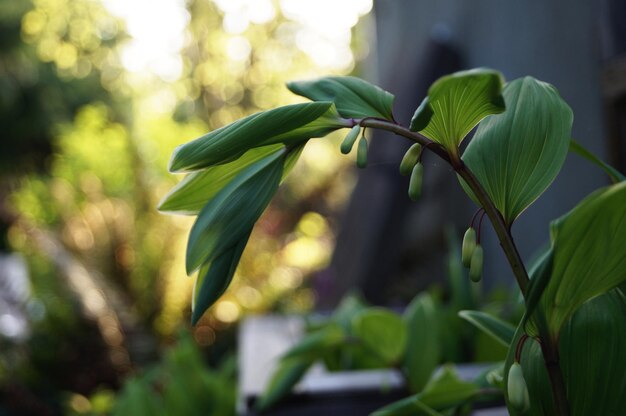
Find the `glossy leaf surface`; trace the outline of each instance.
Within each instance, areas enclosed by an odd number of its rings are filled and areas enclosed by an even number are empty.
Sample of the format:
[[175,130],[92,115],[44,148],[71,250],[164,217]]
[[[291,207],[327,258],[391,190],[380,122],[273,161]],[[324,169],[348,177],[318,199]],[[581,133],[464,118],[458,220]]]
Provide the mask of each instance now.
[[288,89],[294,93],[305,97],[313,101],[330,101],[334,102],[338,112],[343,118],[355,118],[376,117],[393,120],[392,111],[394,96],[378,87],[358,78],[347,76],[343,77],[326,77],[314,80],[291,82],[287,84]]
[[324,136],[334,130],[345,127],[331,102],[317,102],[285,106],[251,115],[207,134],[197,139],[177,147],[172,155],[169,168],[171,172],[191,171],[229,162],[238,158],[250,149],[280,143],[291,146],[296,145],[311,138]]
[[[503,114],[490,116],[481,123],[463,155],[462,159],[479,180],[508,224],[512,223],[520,214],[546,190],[561,169],[568,151],[573,118],[572,112],[568,105],[562,100],[554,87],[531,77],[526,77],[508,83],[504,89],[504,97],[507,109]],[[465,183],[461,181],[468,194],[473,196]]]
[[202,264],[212,261],[234,246],[249,233],[256,221],[269,203],[277,189],[283,171],[284,161],[284,152],[277,152],[251,165],[244,170],[224,188],[218,192],[200,212],[190,232],[187,249],[186,264],[187,272],[191,273]]
[[503,112],[505,108],[502,94],[503,79],[501,73],[488,69],[480,68],[471,70],[458,72],[438,79],[429,89],[427,97],[417,109],[411,121],[410,129],[420,133],[443,146],[451,153],[458,154],[457,147],[471,130],[486,116]]

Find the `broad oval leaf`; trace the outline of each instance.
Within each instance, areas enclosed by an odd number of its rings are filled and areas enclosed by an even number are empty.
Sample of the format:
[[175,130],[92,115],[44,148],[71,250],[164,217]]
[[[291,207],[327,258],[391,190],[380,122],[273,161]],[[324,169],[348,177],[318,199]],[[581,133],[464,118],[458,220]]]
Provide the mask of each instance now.
[[380,357],[385,363],[390,364],[397,363],[404,353],[406,347],[407,333],[407,329],[404,322],[397,314],[381,308],[370,308],[355,316],[352,322],[352,331],[369,350],[374,354]]
[[429,294],[420,294],[413,300],[404,313],[404,318],[407,328],[407,346],[404,361],[404,365],[411,391],[418,392],[425,386],[439,362],[441,357],[441,347],[439,341],[440,337],[438,325],[438,313],[434,302]]
[[282,359],[286,359],[298,357],[302,358],[306,358],[314,360],[320,359],[331,350],[344,344],[346,340],[346,334],[339,324],[331,323],[324,327],[313,332],[307,334],[292,347],[287,352]]
[[515,333],[515,327],[507,322],[501,320],[487,313],[479,311],[463,310],[458,313],[459,316],[478,328],[506,347],[509,347]]
[[563,324],[576,309],[586,301],[607,291],[625,281],[626,275],[626,181],[594,192],[563,217],[553,222],[551,228],[553,251],[553,261],[551,277],[543,294],[542,301],[551,331],[557,335]]
[[346,76],[342,77],[326,77],[313,80],[289,82],[287,86],[289,90],[296,94],[307,98],[313,101],[330,101],[334,102],[338,112],[343,118],[355,118],[376,117],[393,120],[392,111],[394,96],[381,88],[356,77]]
[[212,261],[207,263],[200,268],[194,286],[192,306],[192,326],[196,324],[202,316],[227,289],[233,277],[240,259],[252,230],[250,229],[240,241]]
[[486,116],[503,112],[505,108],[502,94],[503,77],[498,71],[482,68],[457,72],[440,78],[429,88],[428,95],[416,111],[411,121],[410,129],[420,133],[443,146],[451,154],[458,155],[458,146],[471,130]]
[[[463,155],[462,159],[478,179],[508,224],[512,223],[525,209],[541,195],[552,182],[562,167],[568,151],[573,118],[572,112],[568,105],[562,100],[554,87],[531,77],[526,77],[508,83],[503,90],[507,109],[503,114],[490,116],[481,123]],[[465,183],[461,182],[467,193],[473,197],[471,192]]]
[[212,261],[233,247],[245,237],[271,200],[277,190],[283,170],[285,151],[275,153],[247,167],[234,179],[214,196],[200,212],[189,234],[186,259],[186,266],[188,274],[194,271],[202,264]]
[[337,129],[346,127],[345,122],[340,119],[333,104],[329,102],[318,102],[291,105],[285,106],[251,115],[207,134],[197,139],[182,145],[175,149],[171,159],[169,168],[171,172],[191,171],[229,162],[238,158],[250,149],[263,146],[280,143],[290,146],[297,145],[311,138],[324,136]]

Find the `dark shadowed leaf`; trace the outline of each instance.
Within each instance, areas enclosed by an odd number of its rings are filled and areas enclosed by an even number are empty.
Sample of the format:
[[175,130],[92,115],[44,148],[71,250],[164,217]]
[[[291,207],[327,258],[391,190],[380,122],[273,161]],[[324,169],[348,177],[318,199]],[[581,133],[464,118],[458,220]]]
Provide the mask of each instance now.
[[239,243],[249,232],[276,192],[283,171],[284,161],[284,152],[277,152],[249,166],[240,173],[225,187],[214,196],[200,212],[190,232],[187,249],[186,264],[187,272],[191,273],[203,264],[212,261]]
[[254,114],[211,132],[197,139],[177,147],[172,155],[169,168],[171,172],[191,171],[229,162],[238,158],[250,149],[280,143],[290,146],[297,145],[311,138],[324,136],[332,131],[346,126],[339,117],[334,106],[330,101],[290,105]]
[[614,168],[600,159],[581,145],[572,139],[570,142],[570,146],[569,150],[574,153],[575,153],[601,168],[609,177],[613,183],[621,182],[622,181],[626,181],[626,176],[625,176]]
[[[553,86],[530,77],[526,77],[508,83],[504,89],[504,97],[507,109],[503,114],[490,116],[482,122],[463,155],[462,159],[476,176],[504,217],[505,221],[509,224],[545,191],[560,171],[568,151],[573,117],[571,109],[561,98]],[[464,181],[460,181],[468,194],[472,196]]]
[[427,383],[440,360],[441,350],[439,343],[440,338],[436,305],[429,294],[421,294],[416,297],[407,308],[404,314],[404,320],[407,327],[407,345],[404,363],[411,391],[419,392]]
[[290,82],[286,85],[293,93],[303,96],[313,101],[333,101],[340,115],[345,118],[354,118],[377,117],[392,120],[392,109],[394,96],[378,87],[358,78],[352,77],[327,77],[314,80]]
[[238,264],[247,243],[251,230],[237,243],[212,261],[202,266],[199,271],[194,287],[192,307],[192,325],[195,325],[201,317],[226,290],[232,280]]
[[509,347],[515,332],[515,327],[507,322],[501,320],[489,314],[479,311],[464,310],[458,313],[459,316],[478,328],[506,347]]
[[410,129],[421,133],[425,136],[445,147],[451,153],[458,154],[458,146],[468,133],[486,116],[503,112],[505,108],[501,93],[503,82],[502,76],[499,72],[489,69],[480,68],[471,70],[458,72],[438,79],[429,89],[427,98],[423,101],[416,111],[411,121]]

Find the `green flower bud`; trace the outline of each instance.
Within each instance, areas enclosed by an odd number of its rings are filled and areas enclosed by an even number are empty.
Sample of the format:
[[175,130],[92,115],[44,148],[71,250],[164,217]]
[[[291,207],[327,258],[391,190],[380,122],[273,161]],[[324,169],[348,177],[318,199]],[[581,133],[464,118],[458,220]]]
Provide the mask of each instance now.
[[367,165],[367,151],[368,147],[367,140],[363,135],[359,141],[357,151],[357,160],[356,158],[357,167],[361,168],[365,168]]
[[423,175],[423,166],[420,162],[414,165],[411,173],[409,185],[408,190],[408,195],[410,199],[414,201],[418,200],[421,194],[422,183]]
[[529,395],[526,383],[523,374],[521,365],[516,361],[510,368],[509,371],[507,385],[507,392],[510,405],[516,410],[522,412],[528,410],[530,403]]
[[422,146],[418,143],[411,146],[407,151],[404,156],[400,164],[399,170],[401,175],[405,176],[409,175],[412,171],[413,167],[417,164],[419,156],[421,152]]
[[483,259],[484,255],[482,246],[476,245],[474,249],[471,257],[469,274],[470,278],[473,282],[478,282],[482,279],[483,265]]
[[472,255],[476,246],[476,232],[474,228],[470,226],[465,233],[462,244],[462,264],[467,268],[471,267],[470,266]]
[[345,137],[341,144],[340,149],[341,153],[346,154],[350,153],[357,138],[360,132],[361,128],[359,125],[355,125]]

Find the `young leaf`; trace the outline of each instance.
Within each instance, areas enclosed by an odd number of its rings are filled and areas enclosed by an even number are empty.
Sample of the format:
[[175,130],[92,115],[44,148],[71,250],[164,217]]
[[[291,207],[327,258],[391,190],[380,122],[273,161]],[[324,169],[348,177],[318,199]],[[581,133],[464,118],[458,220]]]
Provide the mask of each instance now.
[[467,310],[463,310],[458,313],[459,316],[478,328],[506,347],[509,347],[514,336],[515,330],[514,326],[493,316],[483,312]]
[[194,285],[194,289],[192,307],[192,325],[196,324],[202,316],[225,291],[231,282],[240,259],[248,240],[251,230],[251,228],[241,240],[231,248],[220,255],[212,261],[202,266],[199,271]]
[[436,306],[429,294],[422,294],[415,297],[404,313],[404,319],[407,329],[407,346],[403,365],[406,369],[410,390],[418,393],[427,383],[440,360],[439,332]]
[[393,120],[392,111],[394,96],[378,87],[358,78],[346,76],[347,77],[326,77],[314,80],[291,82],[287,84],[288,89],[298,95],[303,96],[313,101],[333,101],[341,117],[359,119],[367,117],[376,117]]
[[367,348],[382,359],[386,364],[393,364],[399,361],[404,352],[406,347],[407,329],[401,318],[397,315],[387,310],[380,308],[371,308],[362,312],[355,317],[352,322],[352,328],[353,332]]
[[169,168],[171,172],[191,171],[229,162],[238,158],[250,149],[280,143],[291,146],[298,144],[311,138],[324,136],[334,130],[345,127],[345,123],[339,117],[334,106],[331,102],[319,102],[290,105],[254,114],[211,132],[197,139],[182,145],[175,149],[171,159]]
[[206,169],[188,174],[185,178],[170,190],[160,203],[158,209],[162,212],[197,215],[201,208],[242,171],[251,165],[274,153],[282,151],[284,146],[280,144],[251,149],[234,161],[227,163],[210,167]]
[[459,72],[439,78],[429,89],[428,96],[417,109],[411,121],[410,129],[420,133],[443,146],[450,154],[458,155],[458,146],[471,130],[486,116],[503,112],[505,108],[501,93],[503,82],[503,77],[499,72],[483,68]]
[[[553,86],[530,77],[526,77],[508,83],[504,89],[504,94],[507,110],[504,114],[491,116],[481,123],[463,155],[462,159],[476,176],[506,220],[509,225],[533,202],[541,195],[554,179],[564,163],[570,141],[573,116],[570,108],[561,98]],[[461,182],[467,193],[473,197],[471,192],[462,180]]]
[[586,301],[613,288],[626,280],[626,206],[626,181],[598,190],[586,198],[565,216],[552,223],[551,231],[554,254],[552,270],[552,275],[543,294],[542,299],[549,325],[554,334],[558,334],[561,327],[575,310]]
[[293,358],[280,361],[276,370],[273,374],[267,387],[254,406],[261,412],[268,409],[286,396],[304,375],[313,362],[309,360],[298,358]]
[[284,152],[277,152],[249,166],[245,169],[223,189],[214,196],[200,212],[190,232],[187,249],[186,264],[187,272],[191,273],[202,264],[212,261],[231,248],[245,237],[271,200],[278,186],[282,174],[284,163]]

